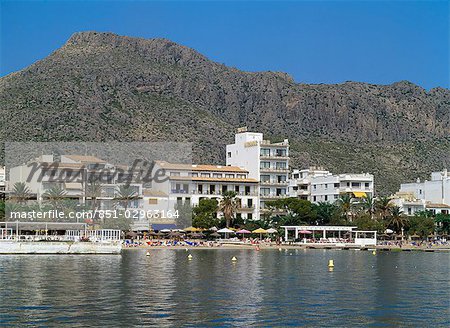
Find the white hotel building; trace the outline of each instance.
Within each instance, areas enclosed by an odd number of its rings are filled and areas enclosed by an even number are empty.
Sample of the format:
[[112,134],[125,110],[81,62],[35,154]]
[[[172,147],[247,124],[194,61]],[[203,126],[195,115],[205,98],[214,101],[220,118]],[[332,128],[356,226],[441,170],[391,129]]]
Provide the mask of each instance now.
[[247,128],[241,128],[235,136],[235,143],[226,146],[226,164],[229,166],[236,166],[244,169],[248,171],[248,177],[254,179],[259,182],[259,196],[260,198],[257,210],[257,215],[255,219],[259,219],[259,213],[265,209],[265,202],[288,196],[289,158],[289,143],[286,138],[283,142],[275,143],[263,139],[263,133],[247,132]]
[[374,179],[373,175],[367,173],[359,174],[333,174],[321,168],[311,167],[312,168],[301,170],[293,170],[289,184],[289,196],[307,200],[314,203],[323,202],[334,203],[343,194],[350,194],[356,199],[374,195]]
[[433,172],[431,175],[431,180],[422,182],[418,178],[417,182],[401,184],[400,189],[394,197],[393,202],[402,207],[405,214],[412,215],[416,212],[426,209],[438,213],[450,214],[450,173],[446,169],[440,172]]
[[188,203],[194,206],[198,205],[201,199],[207,198],[211,199],[215,199],[219,202],[224,192],[228,191],[232,191],[236,192],[239,205],[238,206],[237,215],[245,219],[251,220],[257,217],[258,193],[258,181],[249,177],[249,172],[241,168],[233,166],[184,164],[178,164],[161,161],[157,161],[154,170],[164,169],[167,178],[164,182],[152,183],[151,191],[144,191],[144,209],[148,210],[161,208],[161,204],[169,209],[174,209],[175,204],[184,204]]

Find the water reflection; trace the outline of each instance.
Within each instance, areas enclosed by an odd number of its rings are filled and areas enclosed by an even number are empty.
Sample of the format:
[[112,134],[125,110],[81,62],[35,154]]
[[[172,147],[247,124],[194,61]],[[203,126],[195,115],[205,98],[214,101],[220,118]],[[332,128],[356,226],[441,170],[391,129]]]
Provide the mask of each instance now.
[[[445,325],[449,324],[449,253],[376,253],[353,251],[311,250],[216,250],[206,249],[189,251],[194,257],[189,261],[185,250],[150,250],[150,256],[143,250],[128,250],[121,256],[0,256],[0,324],[32,325],[103,326],[109,325],[124,326],[156,325],[160,327],[178,326],[183,323],[194,326],[215,325],[238,326],[261,325],[279,325],[364,326],[370,325],[393,326],[412,325],[416,326]],[[334,259],[335,269],[330,273],[327,266],[329,259]],[[234,255],[238,260],[234,263],[230,260]]]

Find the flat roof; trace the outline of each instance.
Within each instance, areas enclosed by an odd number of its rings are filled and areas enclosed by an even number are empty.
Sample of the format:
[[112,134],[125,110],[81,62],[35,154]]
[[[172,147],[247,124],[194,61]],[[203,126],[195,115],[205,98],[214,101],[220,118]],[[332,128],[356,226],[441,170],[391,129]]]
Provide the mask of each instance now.
[[291,229],[305,230],[324,231],[322,230],[329,231],[353,231],[351,230],[358,228],[355,226],[310,226],[305,225],[301,226],[282,226],[280,227],[288,230]]

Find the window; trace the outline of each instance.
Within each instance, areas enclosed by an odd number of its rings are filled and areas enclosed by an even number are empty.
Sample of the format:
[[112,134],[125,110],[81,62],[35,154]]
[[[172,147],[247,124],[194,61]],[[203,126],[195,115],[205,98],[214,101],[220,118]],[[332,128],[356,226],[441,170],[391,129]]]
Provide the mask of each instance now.
[[250,186],[245,186],[245,195],[249,195],[250,193]]
[[198,173],[194,172],[196,173],[193,172],[192,174],[191,172],[191,176],[194,177],[198,177]]
[[170,176],[180,176],[180,172],[170,172]]
[[359,188],[360,187],[360,183],[358,182],[352,182],[352,187]]
[[213,173],[213,177],[216,178],[222,178],[222,174],[220,173]]
[[235,186],[235,192],[238,193],[240,192],[240,187],[239,186]]
[[242,179],[246,178],[246,175],[244,174],[237,174],[237,178]]
[[210,173],[201,173],[201,177],[210,177]]
[[299,177],[299,174],[293,174],[293,178],[296,179],[300,178]]
[[278,183],[282,183],[286,182],[286,176],[284,175],[278,175],[277,177],[277,181]]
[[334,183],[334,188],[336,189],[340,187],[340,184],[338,183]]
[[368,189],[370,187],[370,183],[366,182],[365,184],[365,188]]
[[247,219],[250,220],[252,220],[252,213],[248,213],[247,215]]
[[227,185],[223,185],[222,188],[222,193],[227,192],[228,188]]
[[284,162],[277,162],[276,164],[276,168],[279,169],[286,169],[286,163]]
[[269,195],[270,193],[270,188],[261,188],[261,195]]
[[261,182],[269,182],[270,180],[270,175],[260,175]]
[[260,154],[262,156],[270,156],[270,149],[262,148],[261,147]]
[[324,184],[324,188],[327,189],[328,189],[328,184]]
[[315,196],[313,196],[313,201],[316,202],[317,201],[317,197]]
[[325,201],[328,201],[328,196],[326,194],[324,197]]
[[225,174],[225,178],[233,178],[236,176],[233,174]]
[[228,152],[227,154],[228,158],[231,158],[231,154],[232,156],[231,152]]
[[317,185],[315,183],[313,186],[314,191],[315,190],[317,190]]
[[249,208],[253,207],[253,198],[252,200],[251,198],[247,200],[247,207]]
[[270,167],[270,162],[267,162],[264,161],[260,162],[260,168],[265,169],[271,168]]
[[277,149],[276,152],[276,156],[285,157],[286,157],[287,154],[286,149]]

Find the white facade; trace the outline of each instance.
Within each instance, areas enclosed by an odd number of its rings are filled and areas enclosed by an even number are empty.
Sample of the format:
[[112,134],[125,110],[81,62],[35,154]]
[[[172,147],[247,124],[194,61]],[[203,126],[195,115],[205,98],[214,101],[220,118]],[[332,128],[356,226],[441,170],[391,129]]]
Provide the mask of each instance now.
[[335,175],[321,168],[312,167],[312,168],[301,170],[293,170],[289,183],[289,193],[291,197],[298,197],[302,199],[308,200],[314,203],[323,202],[333,203],[338,200],[341,194],[350,194],[355,198],[361,198],[367,196],[373,196],[374,192],[374,179],[373,175],[367,173],[359,174],[341,174]]
[[257,218],[258,208],[258,180],[249,177],[249,172],[238,167],[232,166],[210,165],[196,165],[176,164],[164,162],[156,162],[155,169],[164,169],[168,179],[164,182],[152,184],[152,194],[159,193],[160,197],[148,196],[144,196],[144,209],[157,209],[161,203],[161,208],[174,209],[176,204],[184,204],[188,203],[194,206],[198,205],[201,199],[206,198],[215,199],[219,202],[224,192],[228,191],[232,191],[236,192],[239,203],[237,214],[243,218],[251,220]]
[[274,200],[288,196],[289,158],[289,143],[287,139],[279,143],[272,143],[268,140],[264,140],[262,133],[247,132],[246,128],[241,128],[235,136],[235,143],[226,146],[226,164],[229,166],[236,166],[247,170],[249,178],[256,179],[259,183],[259,195],[260,199],[258,204],[257,219],[259,219],[259,212],[264,210],[266,201]]
[[420,182],[420,180],[414,183],[409,183],[401,184],[400,189],[400,193],[410,193],[414,198],[419,200],[423,200],[428,203],[437,204],[443,204],[450,205],[450,173],[446,170],[439,172],[433,172],[431,175],[431,180],[429,181]]
[[[77,200],[84,204],[89,197],[86,196],[87,185],[86,181],[89,181],[89,176],[98,174],[102,169],[109,169],[113,172],[120,167],[105,162],[105,161],[92,156],[70,155],[62,155],[57,159],[50,155],[43,155],[38,158],[26,164],[10,168],[9,174],[10,180],[9,187],[12,191],[16,182],[24,182],[30,191],[33,198],[39,201],[43,201],[43,196],[46,191],[54,187],[59,187],[65,191],[65,198]],[[113,205],[113,200],[117,195],[118,181],[119,175],[114,175],[115,179],[111,181],[106,178],[100,182],[101,186],[101,191],[97,198],[100,205],[100,209],[111,209]],[[137,196],[142,196],[142,184],[129,184],[136,192]],[[130,202],[130,208],[139,208],[139,200]],[[56,162],[56,166],[52,177],[52,168],[45,169]],[[73,175],[79,172],[83,173],[75,179]],[[33,173],[34,168],[30,163],[36,166],[35,172]]]

